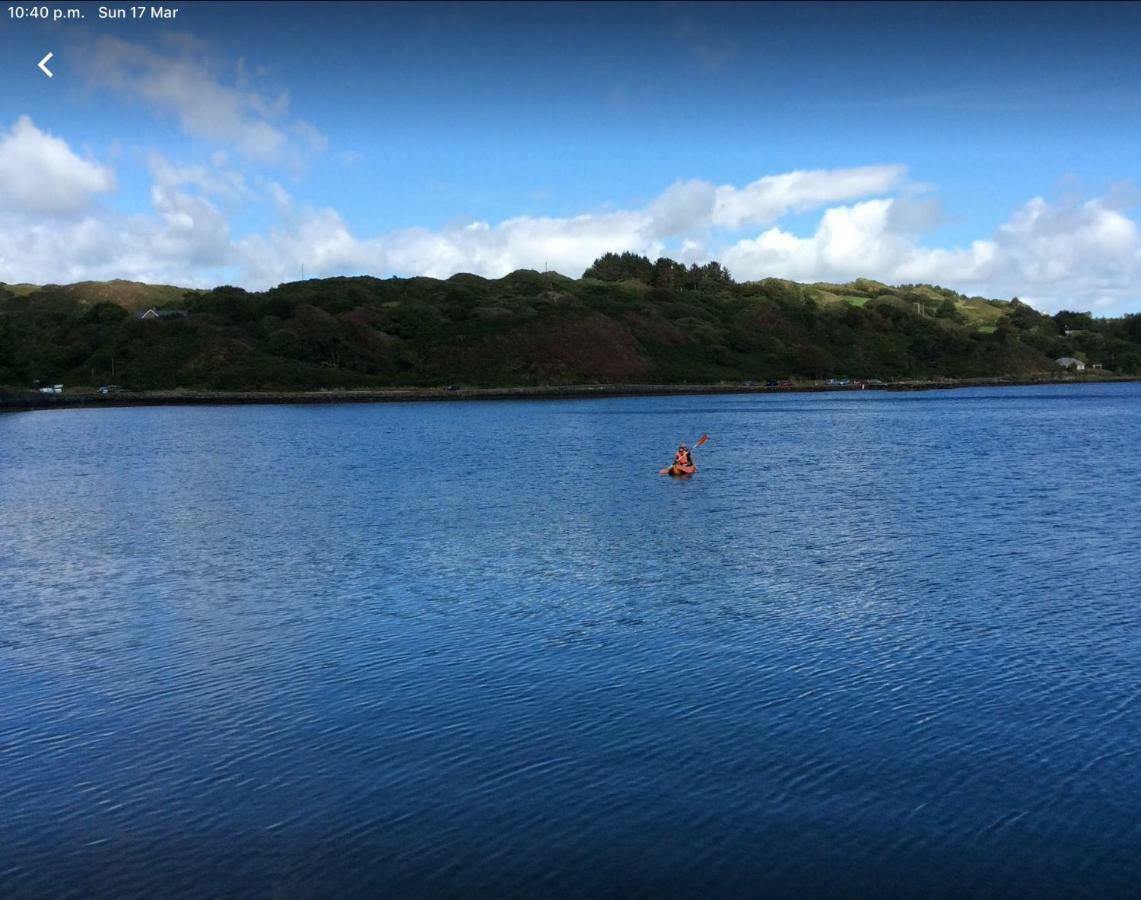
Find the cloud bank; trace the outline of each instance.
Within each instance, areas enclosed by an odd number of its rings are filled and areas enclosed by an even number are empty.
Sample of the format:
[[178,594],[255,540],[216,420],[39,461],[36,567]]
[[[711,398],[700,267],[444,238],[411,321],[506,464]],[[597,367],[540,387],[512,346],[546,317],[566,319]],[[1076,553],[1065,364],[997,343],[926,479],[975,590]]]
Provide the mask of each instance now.
[[[1051,203],[1038,196],[1025,202],[993,233],[956,247],[933,247],[924,242],[943,217],[936,199],[912,189],[900,164],[767,175],[741,187],[694,180],[677,182],[640,208],[557,217],[518,216],[498,222],[477,221],[437,228],[410,228],[359,236],[335,208],[299,206],[279,183],[250,184],[240,172],[227,168],[226,154],[215,154],[209,165],[180,165],[155,154],[149,159],[151,212],[128,217],[100,207],[97,199],[115,189],[115,175],[107,166],[83,157],[25,117],[0,136],[0,281],[58,282],[116,277],[201,287],[224,282],[259,289],[307,275],[359,274],[448,276],[462,270],[496,278],[515,269],[548,267],[576,276],[603,252],[627,250],[651,256],[668,255],[688,261],[721,260],[740,281],[775,276],[807,281],[844,281],[864,276],[891,283],[930,282],[985,296],[1018,296],[1046,310],[1084,308],[1106,313],[1141,310],[1141,232],[1118,193],[1079,202]],[[260,203],[273,211],[273,226],[261,231],[235,235],[229,211]],[[798,234],[779,225],[783,217],[821,211],[812,234]],[[231,142],[242,147],[245,138],[237,133]]]

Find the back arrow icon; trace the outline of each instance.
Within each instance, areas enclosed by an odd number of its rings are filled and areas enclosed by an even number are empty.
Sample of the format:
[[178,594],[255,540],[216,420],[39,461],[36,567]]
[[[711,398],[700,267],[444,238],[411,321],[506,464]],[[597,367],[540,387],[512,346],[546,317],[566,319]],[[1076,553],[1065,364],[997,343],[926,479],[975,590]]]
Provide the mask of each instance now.
[[46,63],[51,60],[54,54],[52,52],[48,52],[38,64],[38,68],[42,70],[49,78],[53,78],[53,73],[47,68]]

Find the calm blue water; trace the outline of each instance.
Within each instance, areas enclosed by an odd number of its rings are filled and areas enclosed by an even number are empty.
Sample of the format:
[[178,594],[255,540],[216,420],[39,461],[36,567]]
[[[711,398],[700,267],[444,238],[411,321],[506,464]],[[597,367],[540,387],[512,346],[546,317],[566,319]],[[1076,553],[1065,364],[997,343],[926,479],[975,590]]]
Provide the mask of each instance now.
[[[1135,894],[1141,867],[1141,385],[1088,385],[890,395],[878,393],[356,406],[172,408],[42,412],[0,416],[0,896],[737,896],[781,894]],[[657,477],[679,440],[711,433],[692,481]]]

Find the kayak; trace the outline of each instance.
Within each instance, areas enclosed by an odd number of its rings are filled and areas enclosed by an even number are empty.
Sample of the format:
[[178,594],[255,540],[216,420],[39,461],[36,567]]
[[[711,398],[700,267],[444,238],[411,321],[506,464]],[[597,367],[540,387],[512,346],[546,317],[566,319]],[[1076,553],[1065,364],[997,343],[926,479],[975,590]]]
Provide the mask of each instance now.
[[693,475],[696,471],[696,466],[685,466],[676,464],[661,470],[659,474],[674,476],[688,476]]

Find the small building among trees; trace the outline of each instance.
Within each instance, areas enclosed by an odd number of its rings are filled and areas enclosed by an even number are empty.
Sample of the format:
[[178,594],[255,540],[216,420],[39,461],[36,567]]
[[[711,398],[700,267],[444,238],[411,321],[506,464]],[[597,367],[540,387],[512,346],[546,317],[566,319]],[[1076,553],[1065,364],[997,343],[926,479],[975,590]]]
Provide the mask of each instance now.
[[1084,362],[1074,357],[1062,357],[1055,360],[1056,364],[1063,369],[1080,372],[1085,370],[1086,366]]

